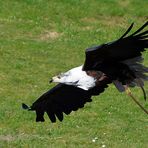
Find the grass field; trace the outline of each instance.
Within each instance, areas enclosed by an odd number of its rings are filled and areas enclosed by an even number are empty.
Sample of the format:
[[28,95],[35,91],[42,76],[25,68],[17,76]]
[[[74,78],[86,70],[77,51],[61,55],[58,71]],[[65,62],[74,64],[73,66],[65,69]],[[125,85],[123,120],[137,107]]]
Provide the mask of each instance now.
[[[49,78],[59,73],[80,65],[84,62],[84,54],[85,48],[113,40],[120,36],[132,22],[135,22],[134,30],[141,26],[148,18],[148,0],[90,0],[12,0],[0,1],[0,101],[0,148],[12,147],[39,148],[49,147],[50,148],[97,148],[101,147],[114,148],[148,148],[148,118],[131,99],[124,94],[119,93],[112,84],[102,95],[93,98],[93,102],[86,104],[84,108],[72,113],[70,116],[66,116],[62,123],[58,122],[54,124],[50,123],[47,117],[45,123],[35,123],[35,113],[30,113],[21,109],[21,103],[24,102],[30,104],[44,92],[54,86],[48,84]],[[142,104],[148,109],[148,103],[143,102],[143,96],[140,90],[136,88],[132,91],[139,99]],[[148,64],[148,54],[144,52],[145,64]],[[146,91],[148,87],[147,82],[145,87]]]

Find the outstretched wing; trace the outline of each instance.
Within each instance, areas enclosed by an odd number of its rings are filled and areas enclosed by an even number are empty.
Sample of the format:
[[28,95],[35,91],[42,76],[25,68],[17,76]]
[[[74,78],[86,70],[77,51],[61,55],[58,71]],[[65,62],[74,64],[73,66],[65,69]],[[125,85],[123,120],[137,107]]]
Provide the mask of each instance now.
[[[100,83],[99,85],[88,91],[76,87],[71,85],[59,84],[44,94],[38,99],[33,103],[31,107],[29,107],[29,110],[32,110],[36,111],[36,121],[44,121],[44,115],[45,111],[48,115],[48,116],[51,121],[52,122],[56,122],[56,116],[61,122],[63,119],[63,113],[67,114],[67,115],[74,111],[78,110],[80,108],[84,107],[84,105],[86,102],[90,102],[92,101],[91,98],[92,95],[97,95],[104,91],[104,90],[107,86],[108,81],[104,80],[106,81]],[[28,105],[23,104],[23,108],[25,107],[26,110],[27,106]]]
[[118,62],[123,61],[128,59],[136,57],[141,56],[141,52],[143,52],[145,48],[148,48],[148,30],[141,32],[147,25],[148,27],[148,22],[147,22],[135,32],[132,34],[126,37],[126,36],[132,28],[133,26],[133,24],[131,24],[131,25],[123,35],[118,40],[104,44],[94,47],[86,49],[86,57],[85,62],[83,68],[83,70],[98,70],[98,65],[103,64],[101,63]]

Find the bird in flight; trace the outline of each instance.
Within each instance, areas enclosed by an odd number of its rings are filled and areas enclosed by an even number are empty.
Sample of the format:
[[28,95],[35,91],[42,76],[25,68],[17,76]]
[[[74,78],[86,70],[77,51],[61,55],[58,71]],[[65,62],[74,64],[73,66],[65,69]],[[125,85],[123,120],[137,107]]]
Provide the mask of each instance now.
[[36,121],[39,122],[39,121],[44,122],[44,113],[46,112],[51,122],[56,122],[56,118],[62,121],[64,117],[63,114],[69,115],[72,111],[76,111],[80,108],[84,107],[84,104],[92,101],[91,97],[98,95],[103,92],[108,86],[108,84],[113,83],[120,92],[126,92],[139,106],[147,115],[148,112],[137,100],[133,95],[129,87],[139,86],[142,90],[144,95],[144,99],[146,100],[146,94],[144,88],[144,81],[148,79],[147,72],[148,74],[148,68],[142,64],[143,60],[142,53],[148,46],[148,30],[144,29],[148,26],[148,21],[136,31],[128,36],[128,34],[133,27],[134,23],[132,23],[125,33],[118,39],[112,42],[107,43],[97,46],[86,49],[85,54],[86,56],[84,64],[78,67],[72,69],[64,73],[62,73],[54,77],[50,81],[50,83],[54,82],[58,84],[38,98],[31,106],[29,106],[23,103],[22,105],[23,109],[36,112]]

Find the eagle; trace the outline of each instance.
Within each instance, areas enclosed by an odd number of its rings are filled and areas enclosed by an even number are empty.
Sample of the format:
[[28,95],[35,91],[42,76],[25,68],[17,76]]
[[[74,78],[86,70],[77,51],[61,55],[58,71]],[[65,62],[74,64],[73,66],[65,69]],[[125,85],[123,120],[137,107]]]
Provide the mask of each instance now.
[[126,92],[139,106],[147,115],[148,112],[137,100],[133,95],[129,87],[134,87],[136,86],[141,88],[143,92],[145,101],[146,99],[146,94],[144,88],[144,81],[148,80],[148,76],[147,75],[148,71],[148,67],[143,65],[143,60],[142,54],[148,46],[148,30],[144,29],[148,26],[148,21],[143,25],[136,31],[132,34],[128,35],[133,27],[134,23],[133,22],[126,31],[121,37],[114,41],[102,44],[98,46],[88,48],[84,51],[86,56],[85,59],[84,64],[74,68],[64,73],[58,75],[51,78],[50,83],[57,83],[54,87],[42,95],[30,106],[22,103],[22,108],[27,110],[36,112],[36,122],[45,122],[44,115],[46,112],[51,122],[56,122],[58,118],[58,120],[63,122],[64,114],[69,115],[72,111],[76,111],[80,108],[84,107],[85,103],[92,101],[92,96],[97,96],[101,93],[105,91],[108,86],[108,84],[113,83],[117,89],[121,92]]

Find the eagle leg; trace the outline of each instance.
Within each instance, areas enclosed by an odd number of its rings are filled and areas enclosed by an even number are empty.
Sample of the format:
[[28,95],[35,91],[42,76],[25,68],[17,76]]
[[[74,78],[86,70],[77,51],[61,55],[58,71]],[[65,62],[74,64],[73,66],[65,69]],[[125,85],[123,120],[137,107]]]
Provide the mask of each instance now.
[[125,87],[125,91],[127,95],[131,97],[136,104],[147,114],[148,114],[148,112],[137,100],[133,95],[130,89],[127,85],[123,86]]

